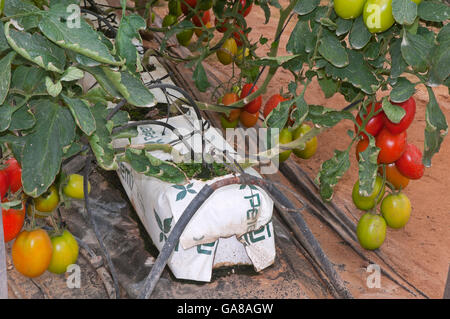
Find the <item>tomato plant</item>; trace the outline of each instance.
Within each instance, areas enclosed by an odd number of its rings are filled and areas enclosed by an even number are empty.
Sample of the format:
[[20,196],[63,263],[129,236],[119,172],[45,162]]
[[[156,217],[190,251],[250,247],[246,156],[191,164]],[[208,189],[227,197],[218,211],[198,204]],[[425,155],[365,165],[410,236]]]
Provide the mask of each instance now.
[[[12,208],[14,207],[3,208],[3,204],[2,207],[3,230],[4,232],[4,242],[8,242],[14,239],[19,234],[22,229],[24,223],[25,215],[25,203],[20,202],[21,208]],[[2,203],[8,203],[8,200],[3,200]]]
[[381,212],[385,220],[387,225],[392,228],[398,229],[404,227],[410,219],[411,211],[411,204],[407,196],[402,193],[397,194],[390,194],[384,198],[381,204]]
[[49,272],[57,274],[61,274],[67,271],[67,267],[72,264],[75,264],[78,258],[79,251],[79,247],[77,242],[75,238],[68,230],[64,230],[60,235],[55,235],[51,237],[52,251],[53,251],[52,255],[48,269]]
[[42,229],[37,229],[29,231],[25,230],[18,235],[12,246],[12,259],[15,269],[23,275],[32,278],[42,275],[47,269],[50,264],[53,252],[52,245],[50,238],[46,231]]

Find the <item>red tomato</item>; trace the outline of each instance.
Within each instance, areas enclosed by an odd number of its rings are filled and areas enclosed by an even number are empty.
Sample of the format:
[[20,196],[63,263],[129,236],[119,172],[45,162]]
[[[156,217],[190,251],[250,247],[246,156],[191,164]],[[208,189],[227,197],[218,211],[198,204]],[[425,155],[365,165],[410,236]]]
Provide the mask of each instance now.
[[398,160],[402,155],[406,148],[406,131],[399,134],[393,134],[384,127],[376,137],[376,146],[381,149],[378,156],[378,162],[387,164],[392,163]]
[[3,199],[7,192],[9,187],[9,181],[7,172],[4,170],[0,170],[0,198]]
[[359,141],[356,147],[356,156],[358,163],[359,161],[359,153],[365,151],[367,148],[369,144],[369,139],[367,138],[363,138],[363,139]]
[[412,97],[406,101],[402,103],[393,103],[391,104],[397,105],[403,108],[406,112],[406,113],[402,120],[398,123],[397,124],[392,122],[386,117],[385,120],[385,125],[388,130],[393,134],[398,134],[406,130],[410,125],[414,119],[416,111],[416,105],[415,101]]
[[288,100],[279,94],[274,94],[276,95],[271,96],[267,102],[266,102],[263,113],[265,119],[271,113],[273,109],[277,107],[279,103]]
[[237,46],[242,46],[244,43],[243,39],[245,36],[245,35],[242,29],[240,28],[239,27],[238,31],[233,32],[233,38],[235,39]]
[[[395,188],[396,189],[405,189],[409,183],[410,179],[406,177],[400,173],[395,164],[396,163],[393,163],[386,165],[386,178]],[[379,172],[382,176],[383,170],[380,166]]]
[[[204,26],[205,24],[205,27],[207,23],[210,22],[210,10],[206,10],[208,11],[204,11],[202,16],[201,19],[201,21],[199,15],[195,15],[192,19],[192,23],[193,22],[195,26],[200,27],[202,27],[202,21]],[[202,13],[200,12],[199,14],[201,15]]]
[[229,19],[225,19],[225,21],[221,22],[217,19],[217,16],[215,19],[215,24],[217,31],[221,33],[225,33],[227,29],[227,28],[223,26],[229,22]]
[[[385,119],[385,115],[383,111],[381,111],[381,112],[371,118],[367,123],[365,128],[368,133],[375,137],[381,130],[383,128]],[[367,105],[365,115],[364,113],[363,117],[365,120],[370,112],[371,112],[372,104],[368,104],[370,105]],[[361,126],[363,121],[359,113],[357,114],[356,120],[359,126]],[[375,104],[375,112],[379,110],[382,106],[382,104],[383,103],[379,102]],[[358,129],[357,126],[355,124],[355,130],[357,133]],[[367,137],[365,133],[360,133],[365,137]]]
[[240,0],[240,7],[238,12],[244,16],[245,17],[249,14],[252,8],[253,3],[250,3],[244,12],[244,9],[247,5],[246,1],[247,2],[246,0]]
[[[20,232],[23,226],[25,217],[25,205],[26,204],[22,203],[22,209],[15,209],[11,208],[6,210],[2,208],[2,218],[3,222],[4,238],[5,242],[8,242],[14,239]],[[2,201],[7,203],[7,200]]]
[[183,14],[187,15],[191,8],[195,8],[197,4],[197,0],[183,0],[185,1],[181,1],[181,9],[183,13]]
[[21,169],[20,165],[15,158],[11,158],[7,160],[5,164],[9,166],[4,169],[8,175],[9,185],[10,189],[12,193],[16,193],[22,186],[21,173]]
[[422,153],[416,146],[412,144],[408,144],[405,151],[401,157],[394,163],[401,174],[410,179],[419,179],[423,176],[425,167],[422,161]]
[[[262,98],[263,97],[259,96],[257,98],[251,101],[245,105],[244,110],[248,112],[249,113],[257,113],[261,107],[262,103]],[[242,99],[258,90],[258,88],[255,84],[254,88],[252,83],[248,83],[243,86],[242,91],[240,97]]]

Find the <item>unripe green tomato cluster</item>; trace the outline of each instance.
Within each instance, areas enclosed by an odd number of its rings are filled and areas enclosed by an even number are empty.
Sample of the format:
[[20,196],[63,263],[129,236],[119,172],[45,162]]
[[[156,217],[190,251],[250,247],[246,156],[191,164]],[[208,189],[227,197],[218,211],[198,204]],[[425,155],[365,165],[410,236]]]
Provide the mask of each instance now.
[[[371,33],[376,33],[383,32],[390,28],[395,22],[395,20],[392,11],[392,0],[334,0],[334,10],[339,17],[343,19],[354,19],[362,15],[366,26]],[[418,5],[423,1],[421,0],[411,0]]]

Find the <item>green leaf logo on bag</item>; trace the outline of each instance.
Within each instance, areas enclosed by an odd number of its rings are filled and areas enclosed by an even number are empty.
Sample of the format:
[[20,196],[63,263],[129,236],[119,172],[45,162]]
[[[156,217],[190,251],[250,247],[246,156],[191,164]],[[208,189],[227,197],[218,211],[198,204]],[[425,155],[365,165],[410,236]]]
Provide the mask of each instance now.
[[171,229],[171,225],[173,218],[174,217],[167,218],[162,221],[158,214],[157,214],[156,210],[154,210],[155,218],[157,222],[158,226],[161,231],[160,236],[160,242],[168,240],[167,239],[167,235],[170,231]]
[[192,194],[196,194],[197,193],[194,189],[190,189],[193,187],[193,183],[191,183],[186,186],[180,185],[173,185],[171,186],[175,188],[181,190],[177,195],[176,197],[176,201],[178,201],[183,200],[186,196],[188,192]]

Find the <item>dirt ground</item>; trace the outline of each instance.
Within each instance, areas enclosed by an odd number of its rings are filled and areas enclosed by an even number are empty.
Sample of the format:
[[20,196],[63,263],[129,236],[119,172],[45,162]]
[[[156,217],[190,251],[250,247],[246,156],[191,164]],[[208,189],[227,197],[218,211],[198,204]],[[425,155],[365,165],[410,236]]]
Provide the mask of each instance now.
[[[431,298],[442,298],[450,261],[450,201],[447,191],[450,186],[450,173],[448,169],[450,162],[450,140],[448,137],[442,144],[440,152],[433,157],[432,167],[427,168],[422,179],[415,181],[411,181],[405,192],[412,202],[413,210],[411,219],[403,230],[388,230],[387,238],[383,246],[383,251],[396,266],[402,275]],[[382,278],[381,289],[370,289],[366,287],[366,266],[357,255],[340,243],[338,237],[313,218],[305,216],[328,256],[339,268],[339,273],[347,283],[353,295],[357,298],[406,298],[411,297],[393,283]],[[351,122],[345,121],[320,136],[317,154],[311,160],[303,161],[291,157],[290,161],[295,161],[314,177],[318,173],[321,163],[333,156],[334,149],[345,149],[351,140],[345,132],[354,127]],[[351,167],[336,187],[334,199],[337,204],[356,219],[363,213],[354,207],[351,197],[351,190],[357,178],[357,163],[355,158],[351,155]],[[416,119],[408,130],[408,142],[413,143],[423,150],[426,105],[429,100],[424,86],[418,88],[415,97],[417,105]],[[279,12],[273,11],[273,15],[268,24],[264,24],[264,11],[255,5],[247,19],[247,24],[253,28],[249,39],[254,42],[262,36],[273,40]],[[307,103],[323,105],[332,108],[340,109],[348,104],[339,93],[327,100],[315,80],[309,87],[305,96]],[[292,79],[292,74],[280,68],[263,96],[263,101],[282,88],[286,93],[288,84]],[[450,98],[446,87],[437,87],[434,91],[448,121],[450,123]],[[281,38],[279,54],[286,55],[285,47],[297,19],[293,18]],[[230,74],[232,68],[221,65],[213,54],[206,62],[226,74]],[[264,55],[269,51],[270,40],[267,45],[258,48],[258,55]],[[163,16],[166,10],[163,6],[156,10]],[[280,0],[280,4],[285,6],[289,1]]]

